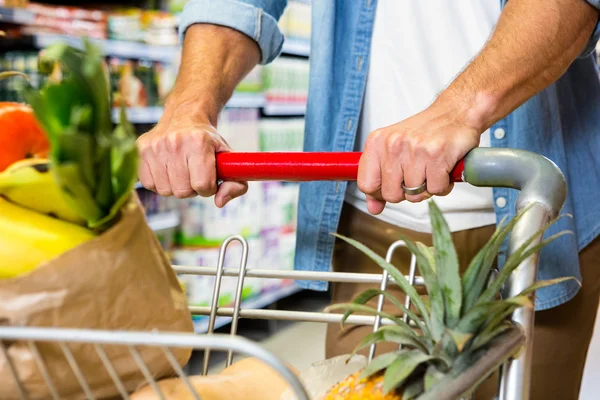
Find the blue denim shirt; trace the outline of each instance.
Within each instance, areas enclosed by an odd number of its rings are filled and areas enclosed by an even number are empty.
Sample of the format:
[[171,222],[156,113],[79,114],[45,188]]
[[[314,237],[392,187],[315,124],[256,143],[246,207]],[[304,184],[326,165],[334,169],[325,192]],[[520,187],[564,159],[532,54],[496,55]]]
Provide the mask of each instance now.
[[[574,215],[573,219],[563,218],[547,234],[569,229],[576,234],[563,236],[541,252],[539,278],[548,279],[565,276],[581,277],[577,253],[593,240],[600,232],[600,82],[593,52],[600,33],[597,26],[586,49],[560,79],[491,127],[491,146],[525,149],[545,155],[559,166],[567,178],[569,192],[563,211]],[[305,151],[353,151],[366,82],[371,40],[377,1],[312,0],[312,35],[310,61],[310,87],[306,118]],[[287,0],[190,0],[182,14],[179,33],[183,37],[188,26],[195,23],[210,23],[231,27],[254,39],[262,50],[262,64],[271,62],[281,51],[284,39],[276,24],[286,5]],[[301,185],[298,222],[298,238],[295,264],[297,269],[322,271],[330,269],[334,240],[330,233],[336,231],[347,186],[346,182],[312,182]],[[537,291],[536,309],[547,309],[566,302],[576,294],[579,288],[577,283],[570,281]],[[494,202],[497,219],[514,216],[517,191],[499,188],[493,191],[494,199],[503,198],[508,201]],[[326,290],[326,282],[298,282],[303,287],[316,290]],[[506,248],[502,248],[499,258],[500,266],[506,259]],[[587,0],[593,7],[600,8],[600,0]],[[500,0],[503,6],[507,0]]]

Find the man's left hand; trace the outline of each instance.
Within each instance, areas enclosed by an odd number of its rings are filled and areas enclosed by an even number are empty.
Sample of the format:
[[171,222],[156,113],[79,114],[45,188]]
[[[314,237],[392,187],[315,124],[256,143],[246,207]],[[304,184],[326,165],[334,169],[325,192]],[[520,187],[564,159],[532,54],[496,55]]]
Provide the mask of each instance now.
[[[424,111],[396,124],[373,131],[368,138],[359,165],[358,188],[367,195],[367,202],[369,213],[378,214],[382,212],[387,202],[398,203],[404,200],[418,202],[428,199],[433,195],[444,196],[451,192],[453,185],[448,176],[456,164],[472,149],[479,145],[481,129],[466,122],[466,118],[455,112],[448,104],[434,104]],[[426,182],[426,190],[422,193],[414,195],[405,195],[402,184],[407,188],[416,188]]]

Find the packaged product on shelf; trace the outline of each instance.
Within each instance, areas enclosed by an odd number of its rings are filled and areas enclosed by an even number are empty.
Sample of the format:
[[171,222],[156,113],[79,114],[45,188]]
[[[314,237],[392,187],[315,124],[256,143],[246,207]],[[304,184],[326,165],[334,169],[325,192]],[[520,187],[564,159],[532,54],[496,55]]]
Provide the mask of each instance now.
[[171,92],[174,86],[178,71],[179,65],[178,60],[172,60],[174,61],[169,63],[155,62],[154,64],[156,84],[158,97],[158,103],[163,106],[168,96]]
[[175,46],[179,44],[177,32],[177,21],[174,15],[168,12],[158,11],[151,10],[153,11],[144,11],[142,15],[143,33],[143,40],[147,43],[152,45]]
[[303,150],[304,132],[305,123],[303,118],[264,118],[260,120],[259,131],[260,151],[267,152],[282,152],[293,151],[298,152]]
[[112,57],[109,62],[109,68],[113,82],[113,106],[118,107],[122,105],[128,107],[147,107],[151,105],[151,100],[156,101],[157,95],[151,96],[153,82],[152,73],[147,70],[152,71],[151,63],[149,67],[147,62],[143,60],[138,61],[122,59]]
[[141,9],[131,8],[113,11],[108,15],[108,37],[111,39],[127,41],[143,41],[142,13]]
[[228,143],[233,150],[237,151],[254,152],[259,150],[259,118],[260,114],[258,109],[232,108],[227,108],[219,115],[218,126],[218,130]]
[[[280,246],[281,232],[278,228],[272,228],[268,229],[264,229],[261,233],[262,243],[261,269],[281,270],[281,250]],[[281,279],[264,279],[262,286],[262,291],[271,291],[280,288],[283,283]]]
[[260,93],[263,89],[263,83],[262,66],[258,65],[252,69],[248,75],[240,82],[236,88],[236,92],[245,93]]
[[152,61],[143,59],[139,59],[136,64],[135,74],[142,83],[147,94],[148,99],[147,102],[147,106],[155,106],[159,105],[158,91],[157,84],[157,80],[155,74],[155,68]]
[[263,77],[265,96],[267,102],[290,104],[305,104],[308,96],[309,70],[309,60],[281,57],[263,68]]
[[33,13],[34,19],[27,25],[22,27],[23,34],[44,33],[51,33],[102,39],[107,38],[107,22],[106,13],[101,10],[78,7],[63,6],[35,3],[30,3],[28,9]]
[[250,182],[248,192],[245,196],[233,200],[224,207],[220,209],[214,205],[214,199],[198,197],[178,201],[181,218],[181,224],[176,240],[179,245],[188,246],[217,246],[230,235],[240,234],[247,238],[258,237],[261,227],[262,205],[263,201],[260,183]]
[[311,7],[310,3],[298,1],[289,1],[287,6],[279,22],[279,27],[287,38],[291,39],[306,40],[306,41],[310,40],[311,32]]

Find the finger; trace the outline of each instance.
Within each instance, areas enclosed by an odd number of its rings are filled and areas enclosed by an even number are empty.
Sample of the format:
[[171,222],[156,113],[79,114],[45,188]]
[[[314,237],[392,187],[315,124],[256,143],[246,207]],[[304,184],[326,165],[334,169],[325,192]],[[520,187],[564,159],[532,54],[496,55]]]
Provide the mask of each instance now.
[[375,215],[381,214],[380,213],[384,210],[386,203],[385,201],[378,199],[369,195],[366,196],[367,208],[370,214]]
[[154,180],[149,166],[145,159],[141,159],[139,165],[138,177],[143,187],[149,190],[154,191],[156,190]]
[[367,145],[359,161],[359,167],[357,179],[357,186],[361,192],[376,199],[383,200],[381,193],[381,171],[379,158],[376,152],[369,150]]
[[214,151],[212,149],[208,152],[203,154],[201,153],[194,153],[189,156],[188,165],[190,177],[190,183],[193,190],[199,195],[203,197],[209,197],[213,195],[217,192],[217,185],[216,168]]
[[402,189],[403,175],[402,164],[399,157],[395,157],[394,155],[388,155],[383,163],[382,174],[381,195],[384,200],[391,203],[398,203],[405,200],[405,195]]
[[168,177],[166,163],[162,161],[160,157],[150,157],[150,160],[148,160],[148,164],[153,178],[155,187],[155,191],[162,196],[170,196],[173,194]]
[[248,190],[248,184],[245,182],[224,182],[220,184],[214,199],[216,206],[221,208],[225,206],[228,202],[235,198],[239,197],[245,194]]
[[427,166],[426,174],[427,184],[427,190],[430,194],[439,196],[443,196],[449,193],[450,183],[450,179],[449,175],[443,167],[439,165],[431,164]]
[[190,175],[187,161],[187,157],[183,154],[177,154],[171,157],[167,163],[167,172],[170,185],[174,196],[178,198],[187,198],[192,197],[197,194],[191,186],[190,179]]
[[[408,188],[415,188],[421,186],[425,182],[426,176],[425,166],[421,163],[413,158],[413,161],[403,165],[404,175],[404,185]],[[427,190],[425,192],[415,195],[405,194],[406,199],[411,202],[420,202],[430,197],[431,197]]]

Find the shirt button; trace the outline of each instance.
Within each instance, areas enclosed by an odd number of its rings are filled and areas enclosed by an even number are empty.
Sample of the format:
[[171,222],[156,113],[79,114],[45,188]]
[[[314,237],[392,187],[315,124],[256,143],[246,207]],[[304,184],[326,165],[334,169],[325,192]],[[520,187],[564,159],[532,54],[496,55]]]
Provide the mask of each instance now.
[[505,131],[503,128],[499,128],[494,131],[494,137],[499,140],[504,138],[505,136]]
[[502,197],[498,197],[496,200],[496,203],[497,207],[502,208],[504,208],[505,207],[507,203],[506,198]]

